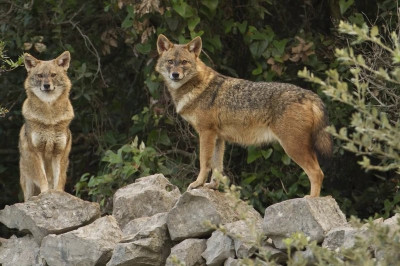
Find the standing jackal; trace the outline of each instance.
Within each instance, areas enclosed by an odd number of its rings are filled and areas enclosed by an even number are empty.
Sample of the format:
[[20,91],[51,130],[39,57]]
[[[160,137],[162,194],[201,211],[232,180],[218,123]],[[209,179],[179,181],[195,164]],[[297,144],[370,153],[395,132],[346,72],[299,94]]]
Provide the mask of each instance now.
[[330,136],[324,129],[328,123],[323,104],[320,98],[312,92],[290,84],[270,82],[254,82],[225,76],[218,73],[203,63],[199,57],[202,47],[201,37],[197,37],[184,46],[171,43],[162,33],[158,38],[157,45],[159,56],[156,68],[163,78],[173,99],[177,112],[195,128],[199,135],[200,141],[200,171],[196,181],[190,184],[188,189],[194,188],[205,185],[214,189],[219,185],[214,177],[210,183],[205,184],[210,171],[215,169],[222,173],[223,169],[223,155],[226,141],[240,144],[245,146],[249,145],[266,143],[274,140],[279,142],[286,152],[307,174],[311,183],[311,189],[310,196],[315,197],[319,196],[324,175],[320,168],[316,154],[327,155],[331,154],[332,144]]
[[20,158],[20,182],[23,192],[25,201],[27,201],[30,197],[46,191],[52,189],[63,191],[66,181],[66,174],[69,161],[68,157],[71,147],[71,132],[69,129],[69,125],[74,116],[73,109],[69,99],[69,94],[71,87],[71,83],[67,75],[67,71],[70,63],[70,53],[66,51],[54,60],[46,61],[39,60],[28,54],[24,54],[24,63],[28,73],[27,77],[24,84],[27,96],[22,108],[22,112],[25,122],[21,129],[19,142]]

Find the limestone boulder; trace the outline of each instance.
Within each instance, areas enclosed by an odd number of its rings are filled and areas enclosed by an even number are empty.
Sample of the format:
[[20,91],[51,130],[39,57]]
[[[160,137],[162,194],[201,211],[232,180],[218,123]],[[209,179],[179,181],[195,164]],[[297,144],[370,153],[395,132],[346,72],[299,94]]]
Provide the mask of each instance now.
[[237,259],[232,258],[228,258],[224,263],[223,265],[226,266],[240,266],[239,260]]
[[105,265],[107,261],[111,258],[112,252],[117,243],[122,239],[122,233],[115,218],[111,216],[106,216],[96,220],[91,224],[87,225],[76,230],[59,235],[51,234],[45,237],[42,242],[40,249],[41,255],[50,266],[62,265],[66,266],[73,265],[83,265],[88,266],[93,265]]
[[206,243],[206,250],[202,253],[202,257],[206,260],[206,265],[211,266],[218,266],[223,264],[225,260],[231,257],[234,258],[235,256],[234,244],[231,238],[220,231],[214,231],[211,236]]
[[115,217],[122,228],[130,221],[142,217],[149,217],[158,213],[167,212],[173,207],[181,195],[179,189],[173,185],[161,174],[157,174],[150,176],[144,177],[137,179],[135,183],[131,184],[119,189],[114,195],[113,200],[113,216]]
[[194,189],[186,192],[181,196],[176,204],[169,213],[167,221],[168,229],[172,240],[177,241],[183,240],[189,238],[201,238],[210,236],[213,230],[210,226],[206,225],[206,222],[210,222],[215,225],[224,224],[240,220],[244,214],[248,219],[256,221],[262,220],[262,219],[259,213],[246,203],[242,201],[237,202],[228,195],[228,194],[205,188],[198,189]]
[[238,221],[226,224],[224,226],[228,235],[233,239],[234,243],[235,252],[238,258],[244,258],[252,256],[257,250],[256,245],[257,241],[263,236],[262,224],[262,220],[257,220],[256,222],[252,221],[244,220],[240,220]]
[[359,228],[355,228],[350,226],[339,226],[341,227],[334,228],[327,233],[322,244],[322,247],[332,250],[335,250],[342,247],[345,248],[351,248],[354,246],[355,242],[357,236],[362,237],[365,235],[366,230],[363,230]]
[[21,231],[30,231],[39,245],[42,239],[49,234],[61,234],[75,229],[79,227],[90,223],[100,217],[100,209],[98,204],[84,201],[67,193],[58,191],[50,191],[33,197],[25,203],[19,203],[6,207],[0,211],[0,222],[10,228],[15,228]]
[[389,229],[389,234],[392,235],[400,231],[400,213],[396,213],[395,215],[383,221],[383,225],[388,227]]
[[20,238],[13,236],[9,239],[2,239],[0,246],[0,265],[7,266],[44,266],[46,265],[44,261],[40,256],[40,248],[33,237],[31,235],[27,235]]
[[286,249],[286,247],[282,241],[285,238],[289,237],[296,232],[303,232],[306,236],[310,237],[310,241],[316,240],[318,242],[322,242],[326,234],[332,229],[347,224],[345,215],[343,214],[335,200],[331,197],[321,197],[317,198],[301,198],[289,200],[269,206],[265,211],[263,227],[265,234],[272,239],[275,246],[280,249]]
[[123,265],[136,266],[158,266],[164,266],[172,245],[168,232],[166,223],[167,213],[159,213],[150,217],[143,217],[133,220],[124,227],[124,238],[115,246],[111,260],[107,264],[107,266]]
[[174,260],[185,264],[185,266],[206,266],[205,261],[201,254],[205,251],[206,247],[206,239],[186,239],[173,247],[171,250],[171,253],[167,260],[166,266],[175,266]]

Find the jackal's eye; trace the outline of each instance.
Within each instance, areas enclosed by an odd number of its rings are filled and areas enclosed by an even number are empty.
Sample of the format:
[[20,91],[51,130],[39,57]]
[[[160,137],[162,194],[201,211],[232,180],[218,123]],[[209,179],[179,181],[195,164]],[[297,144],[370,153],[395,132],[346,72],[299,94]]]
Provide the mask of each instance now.
[[183,65],[185,65],[189,62],[186,60],[182,60],[181,63]]
[[174,63],[173,60],[168,60],[168,64],[170,64],[170,65]]
[[52,73],[51,76],[52,77],[54,78],[56,75],[56,73]]
[[39,78],[43,78],[43,75],[41,74],[37,74],[38,79]]

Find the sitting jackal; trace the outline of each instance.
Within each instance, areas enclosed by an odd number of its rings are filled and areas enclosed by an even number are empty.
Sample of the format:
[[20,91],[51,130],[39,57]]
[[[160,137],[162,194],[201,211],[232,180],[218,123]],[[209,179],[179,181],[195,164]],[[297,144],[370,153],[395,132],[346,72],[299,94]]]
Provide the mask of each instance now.
[[69,99],[69,95],[71,87],[71,83],[67,75],[67,71],[70,63],[70,53],[66,51],[54,60],[46,61],[39,60],[28,54],[24,55],[24,63],[28,73],[27,77],[24,84],[27,96],[22,108],[22,112],[25,122],[21,129],[19,142],[20,158],[20,182],[23,192],[25,201],[27,201],[30,197],[46,191],[52,189],[63,191],[66,181],[66,174],[69,161],[68,157],[71,147],[71,132],[69,129],[69,125],[74,116],[73,109]]

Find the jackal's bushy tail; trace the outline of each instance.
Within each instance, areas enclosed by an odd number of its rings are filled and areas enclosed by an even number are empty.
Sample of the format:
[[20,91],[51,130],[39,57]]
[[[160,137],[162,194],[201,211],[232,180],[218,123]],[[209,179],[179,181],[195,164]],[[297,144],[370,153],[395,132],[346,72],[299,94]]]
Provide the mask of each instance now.
[[313,147],[316,152],[318,157],[327,158],[331,157],[332,153],[332,145],[333,147],[331,135],[325,130],[329,123],[328,117],[325,109],[322,103],[319,105],[313,104],[314,122],[312,136]]

